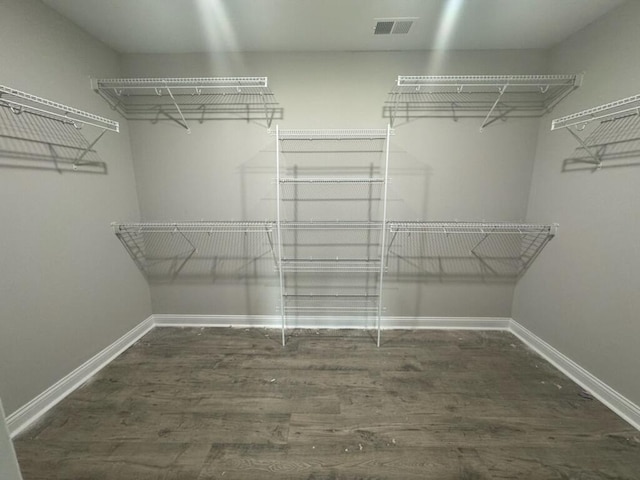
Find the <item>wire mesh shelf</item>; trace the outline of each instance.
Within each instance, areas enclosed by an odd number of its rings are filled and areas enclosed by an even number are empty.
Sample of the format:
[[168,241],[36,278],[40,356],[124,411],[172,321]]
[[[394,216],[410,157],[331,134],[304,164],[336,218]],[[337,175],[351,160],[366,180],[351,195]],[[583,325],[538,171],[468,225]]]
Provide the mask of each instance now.
[[[25,160],[32,161],[28,164],[19,163],[15,166],[26,166],[36,168],[45,168],[49,165],[58,170],[69,169],[76,170],[82,166],[105,174],[106,168],[93,147],[107,131],[119,132],[118,122],[5,86],[0,85],[0,141],[0,150],[3,155],[3,160],[8,159],[19,162]],[[102,131],[91,142],[83,133],[85,126],[94,127]]]
[[380,258],[375,258],[371,259],[367,258],[353,259],[354,258],[340,259],[342,258],[330,259],[323,258],[315,259],[282,259],[282,268],[284,272],[288,272],[347,273],[370,272],[379,272],[380,268]]
[[[585,163],[600,168],[604,160],[614,160],[636,158],[640,157],[640,95],[636,95],[559,118],[552,121],[551,130],[566,129],[579,144],[573,155],[565,160],[565,168],[575,164]],[[597,125],[586,130],[592,122]],[[583,138],[583,134],[588,131],[588,135]]]
[[378,311],[378,305],[379,299],[377,295],[350,295],[334,294],[318,295],[312,294],[294,295],[284,294],[284,312],[289,312],[298,313],[328,315],[340,313],[351,314],[366,314],[375,315]]
[[269,86],[267,77],[203,77],[201,78],[134,78],[92,79],[92,88],[106,100],[112,108],[129,120],[171,120],[177,122],[189,131],[188,120],[203,122],[207,120],[226,119],[241,119],[245,120],[264,119],[268,128],[274,118],[282,118],[282,110]]
[[186,222],[182,223],[129,223],[112,225],[115,233],[133,260],[149,280],[157,283],[203,279],[218,281],[228,278],[273,276],[275,258],[273,232],[275,222]]
[[462,117],[484,117],[480,130],[497,120],[509,117],[538,117],[545,114],[581,84],[582,75],[470,75],[468,76],[399,76],[388,97],[383,110],[384,117],[389,118],[392,124],[399,118],[411,119],[415,118],[444,117],[456,119]]
[[532,262],[556,233],[558,225],[543,225],[508,223],[428,222],[390,222],[387,261],[388,270],[392,276],[429,276],[456,279],[461,277],[502,278],[517,278],[523,274]]

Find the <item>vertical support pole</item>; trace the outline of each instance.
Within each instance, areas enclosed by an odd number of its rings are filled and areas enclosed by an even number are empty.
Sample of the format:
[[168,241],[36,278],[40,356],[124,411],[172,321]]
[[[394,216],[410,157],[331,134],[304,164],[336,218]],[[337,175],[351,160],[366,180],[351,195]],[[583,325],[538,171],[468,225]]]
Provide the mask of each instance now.
[[280,143],[279,126],[276,124],[276,203],[276,220],[278,243],[278,257],[277,266],[279,275],[280,295],[281,324],[282,334],[282,344],[284,348],[286,343],[285,334],[285,312],[284,297],[285,293],[284,288],[284,282],[282,264],[282,259],[283,257],[282,250],[281,213],[280,212]]
[[385,264],[385,256],[386,228],[387,204],[388,182],[389,159],[390,141],[391,128],[389,123],[387,126],[386,138],[385,155],[384,180],[383,205],[383,211],[381,228],[380,253],[380,266],[379,289],[378,301],[377,324],[377,346],[380,347],[381,329],[381,323],[383,295],[383,284]]

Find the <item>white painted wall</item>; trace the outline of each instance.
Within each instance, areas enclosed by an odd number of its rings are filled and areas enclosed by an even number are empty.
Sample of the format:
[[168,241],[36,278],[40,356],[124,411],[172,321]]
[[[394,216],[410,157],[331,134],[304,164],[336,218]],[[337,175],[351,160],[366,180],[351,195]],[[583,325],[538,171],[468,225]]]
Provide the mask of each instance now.
[[[560,223],[560,233],[517,286],[512,316],[519,322],[635,403],[640,404],[640,356],[638,352],[640,298],[637,291],[640,286],[640,213],[640,157],[631,158],[627,163],[631,165],[592,171],[562,172],[563,160],[572,154],[576,144],[567,131],[550,131],[550,120],[541,123],[527,218],[531,221],[553,220]],[[626,3],[588,27],[572,36],[552,51],[553,72],[568,71],[586,71],[584,85],[558,107],[553,116],[561,116],[640,93],[640,28],[640,1]]]
[[[108,166],[107,175],[0,167],[0,224],[4,227],[0,239],[0,392],[9,415],[150,315],[149,288],[110,229],[110,222],[116,220],[138,220],[139,214],[127,124],[123,121],[121,134],[107,134],[97,145],[98,153]],[[37,95],[117,120],[117,115],[90,89],[89,76],[115,76],[119,74],[119,58],[115,53],[39,2],[32,0],[3,0],[0,4],[0,83]]]
[[[227,57],[216,55],[123,55],[123,73],[127,76],[219,76],[266,75],[284,111],[283,128],[383,128],[388,121],[382,115],[384,101],[398,74],[537,74],[547,72],[547,53],[543,51],[505,51],[450,52],[438,59],[430,52],[294,53],[246,54]],[[539,119],[518,119],[497,123],[479,133],[480,119],[424,119],[398,125],[392,142],[390,204],[388,218],[409,220],[518,221],[524,219]],[[176,124],[130,122],[135,169],[142,214],[145,221],[232,220],[275,219],[275,164],[274,141],[262,126],[241,121],[216,121],[193,125],[190,136]],[[511,316],[513,284],[431,283],[389,284],[385,302],[388,315],[427,316]],[[228,314],[276,314],[277,282],[275,276],[255,282],[223,282],[218,278],[215,283],[151,285],[153,313]]]
[[5,420],[5,416],[1,399],[0,401],[0,477],[4,480],[22,480],[22,478],[17,461],[15,453]]

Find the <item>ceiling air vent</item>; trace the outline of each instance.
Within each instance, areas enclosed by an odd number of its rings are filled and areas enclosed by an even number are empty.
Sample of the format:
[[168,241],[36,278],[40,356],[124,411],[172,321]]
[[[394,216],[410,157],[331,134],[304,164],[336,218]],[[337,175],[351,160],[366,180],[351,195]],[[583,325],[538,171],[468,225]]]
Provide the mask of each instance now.
[[374,35],[405,34],[408,34],[412,25],[417,18],[389,18],[387,19],[375,19]]

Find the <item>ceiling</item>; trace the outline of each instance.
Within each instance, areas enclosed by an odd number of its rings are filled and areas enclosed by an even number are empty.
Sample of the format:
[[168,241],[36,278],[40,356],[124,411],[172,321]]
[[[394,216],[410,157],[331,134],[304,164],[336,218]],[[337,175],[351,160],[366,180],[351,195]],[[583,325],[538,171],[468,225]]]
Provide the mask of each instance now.
[[[447,49],[514,49],[551,47],[625,1],[621,0],[41,0],[117,51],[123,53],[173,53],[239,51],[356,51]],[[407,35],[372,35],[376,18],[418,17]]]

